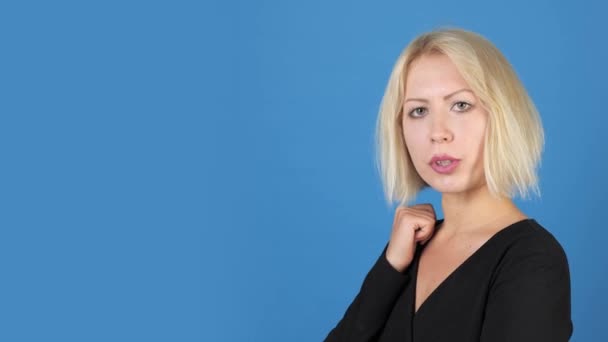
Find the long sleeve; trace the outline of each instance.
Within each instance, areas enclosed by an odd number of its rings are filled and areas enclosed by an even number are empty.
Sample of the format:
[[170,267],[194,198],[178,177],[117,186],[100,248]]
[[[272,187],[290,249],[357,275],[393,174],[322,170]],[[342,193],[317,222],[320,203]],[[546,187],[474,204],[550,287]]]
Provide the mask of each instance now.
[[519,242],[508,251],[490,289],[480,341],[485,342],[515,341],[522,342],[555,342],[568,341],[574,331],[571,319],[570,286],[570,278],[568,262],[565,253],[556,240],[529,236]]
[[409,275],[404,272],[400,272],[389,263],[386,257],[387,244],[379,257],[365,278],[359,292],[339,322],[330,332],[324,342],[351,342],[376,341],[389,316],[398,297],[410,279]]

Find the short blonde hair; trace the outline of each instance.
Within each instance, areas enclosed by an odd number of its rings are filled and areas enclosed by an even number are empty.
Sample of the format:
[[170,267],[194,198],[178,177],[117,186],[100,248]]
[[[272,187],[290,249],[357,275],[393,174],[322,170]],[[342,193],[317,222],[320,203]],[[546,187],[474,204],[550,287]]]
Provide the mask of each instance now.
[[393,67],[379,110],[376,129],[376,164],[381,176],[385,193],[385,198],[389,205],[398,200],[400,205],[406,205],[415,198],[419,191],[428,186],[415,169],[405,144],[400,118],[402,114],[406,80],[409,67],[413,60],[425,54],[440,53],[447,55],[488,111],[489,117],[484,143],[484,169],[487,186],[493,195],[512,198],[517,190],[522,198],[527,198],[530,191],[541,197],[536,172],[544,145],[544,134],[540,117],[538,112],[512,67],[500,51],[488,40],[479,34],[458,28],[441,28],[417,36],[402,52]]

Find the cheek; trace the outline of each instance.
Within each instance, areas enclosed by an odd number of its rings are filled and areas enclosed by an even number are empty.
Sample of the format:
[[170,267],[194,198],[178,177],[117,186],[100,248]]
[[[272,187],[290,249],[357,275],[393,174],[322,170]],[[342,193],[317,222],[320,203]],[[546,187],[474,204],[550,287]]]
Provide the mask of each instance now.
[[471,131],[476,133],[470,135],[473,137],[475,146],[481,151],[485,142],[486,127],[487,125],[487,119],[485,115],[482,115],[480,120],[476,121],[472,128],[471,127]]
[[478,162],[482,160],[483,156],[483,152],[485,141],[485,134],[486,126],[487,122],[483,116],[478,116],[477,120],[471,121],[466,124],[462,129],[460,136],[465,137],[464,144],[466,146],[466,150],[470,151],[472,154],[472,159]]
[[425,137],[424,130],[417,128],[409,126],[404,128],[403,132],[405,145],[415,165],[419,157],[424,154],[424,143]]

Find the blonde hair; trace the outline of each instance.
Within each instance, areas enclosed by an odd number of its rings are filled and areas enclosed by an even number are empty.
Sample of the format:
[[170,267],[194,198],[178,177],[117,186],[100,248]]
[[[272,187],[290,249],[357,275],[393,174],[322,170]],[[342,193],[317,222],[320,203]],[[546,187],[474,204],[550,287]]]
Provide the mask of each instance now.
[[406,205],[415,198],[419,191],[428,186],[415,169],[405,144],[400,119],[403,104],[408,67],[415,59],[426,54],[441,53],[448,56],[488,111],[489,119],[485,134],[484,167],[486,182],[490,192],[495,196],[504,196],[512,198],[517,191],[522,198],[527,198],[530,191],[541,197],[536,172],[544,145],[544,134],[540,117],[538,112],[512,67],[500,51],[487,39],[476,33],[457,28],[441,28],[419,35],[402,51],[393,68],[379,110],[376,129],[376,163],[382,179],[386,200],[390,206],[395,200],[399,200],[400,205]]

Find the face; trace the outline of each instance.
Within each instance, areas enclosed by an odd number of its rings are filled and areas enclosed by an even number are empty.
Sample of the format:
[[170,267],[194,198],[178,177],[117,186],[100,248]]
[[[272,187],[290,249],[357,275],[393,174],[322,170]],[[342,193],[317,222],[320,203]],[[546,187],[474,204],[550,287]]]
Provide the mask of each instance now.
[[[417,172],[428,185],[442,193],[460,193],[475,189],[485,184],[483,165],[484,136],[488,118],[488,114],[482,104],[449,58],[444,54],[423,55],[412,62],[408,71],[405,99],[401,121],[405,143]],[[439,160],[439,165],[434,161]]]

